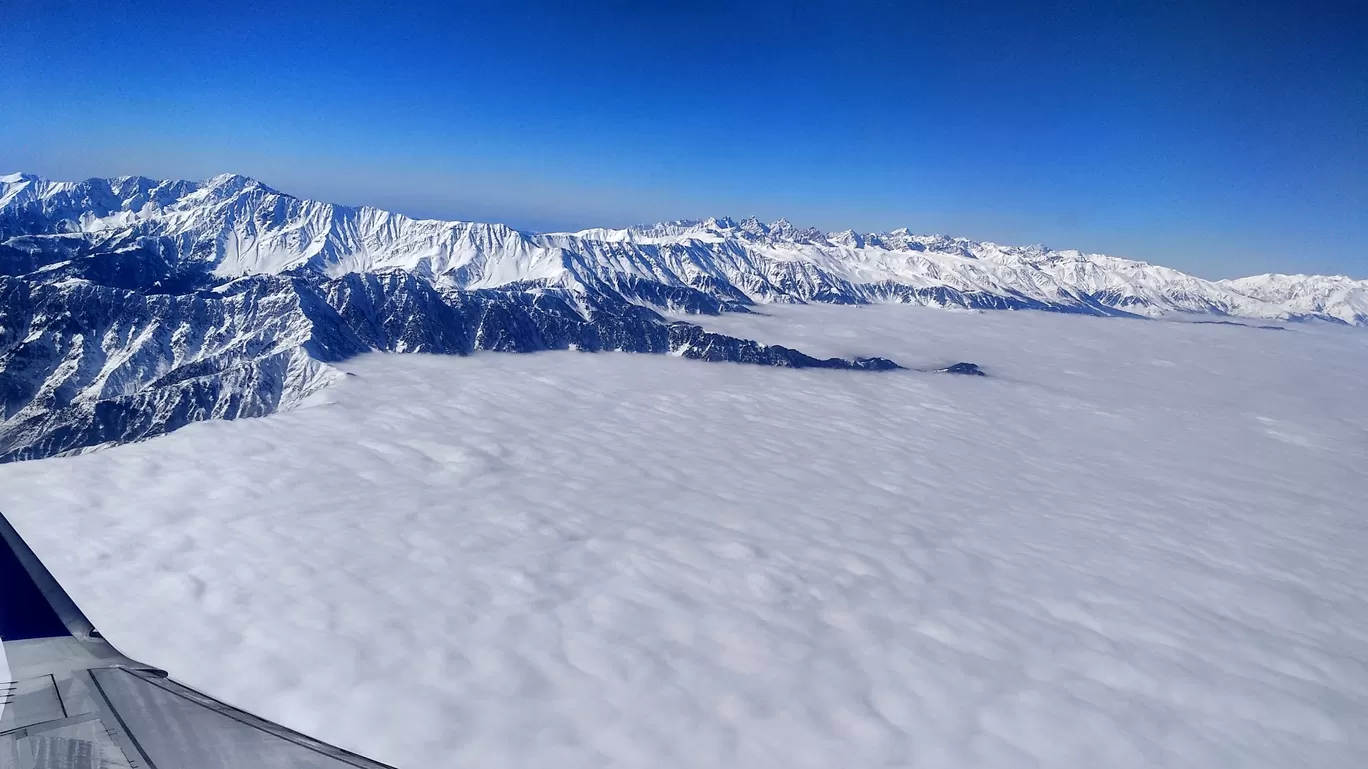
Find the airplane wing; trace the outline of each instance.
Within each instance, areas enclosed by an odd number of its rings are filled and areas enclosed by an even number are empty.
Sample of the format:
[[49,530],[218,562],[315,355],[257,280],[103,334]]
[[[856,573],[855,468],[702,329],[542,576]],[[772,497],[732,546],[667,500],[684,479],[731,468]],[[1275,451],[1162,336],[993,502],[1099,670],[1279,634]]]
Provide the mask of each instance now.
[[0,769],[393,769],[251,715],[169,679],[167,673],[124,656],[102,637],[5,519],[0,514]]

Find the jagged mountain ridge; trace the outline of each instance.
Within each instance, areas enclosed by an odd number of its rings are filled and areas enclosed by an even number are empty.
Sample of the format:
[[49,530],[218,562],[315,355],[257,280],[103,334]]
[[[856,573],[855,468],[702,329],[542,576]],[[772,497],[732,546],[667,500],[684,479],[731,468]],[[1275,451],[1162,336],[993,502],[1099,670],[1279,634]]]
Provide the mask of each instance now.
[[786,367],[885,370],[899,367],[884,358],[817,359],[787,348],[710,333],[692,324],[668,321],[651,309],[624,302],[591,301],[582,307],[567,292],[551,290],[439,290],[422,277],[398,269],[328,278],[311,275],[262,275],[245,277],[210,290],[179,294],[151,294],[69,278],[47,282],[0,276],[0,461],[36,458],[155,436],[197,420],[259,416],[292,406],[340,375],[328,364],[370,350],[464,355],[477,350],[524,352],[553,349],[620,350]]
[[[150,437],[198,420],[258,416],[294,405],[341,374],[329,364],[369,350],[463,354],[483,350],[527,352],[546,349],[619,350],[777,366],[884,370],[898,367],[884,358],[816,359],[794,350],[711,333],[689,323],[671,322],[640,301],[710,313],[724,309],[724,303],[698,290],[622,281],[638,295],[635,302],[608,288],[585,290],[531,277],[482,288],[439,279],[429,271],[366,264],[367,271],[342,270],[325,256],[258,272],[243,269],[242,234],[269,230],[273,210],[286,222],[299,215],[317,217],[346,232],[346,222],[376,221],[376,215],[351,209],[339,217],[240,178],[221,178],[202,185],[132,178],[53,185],[25,177],[3,177],[0,198],[0,461],[37,458]],[[223,227],[204,223],[201,207],[208,205]],[[325,243],[311,256],[340,253],[338,245]]]
[[75,237],[82,240],[155,241],[160,254],[171,257],[172,279],[222,280],[245,275],[308,271],[330,276],[392,268],[408,270],[446,288],[477,289],[523,284],[612,293],[634,302],[693,312],[712,312],[767,302],[893,302],[992,309],[1038,309],[1095,314],[1161,315],[1182,312],[1283,320],[1317,320],[1368,325],[1368,282],[1339,277],[1267,275],[1228,281],[1208,281],[1168,268],[1115,257],[1034,246],[1018,247],[898,230],[886,233],[823,232],[778,221],[712,219],[627,228],[541,234],[522,232],[503,225],[416,219],[370,207],[349,207],[294,198],[243,176],[222,175],[203,182],[160,181],[138,177],[53,183],[30,175],[0,176],[0,241],[15,234]]

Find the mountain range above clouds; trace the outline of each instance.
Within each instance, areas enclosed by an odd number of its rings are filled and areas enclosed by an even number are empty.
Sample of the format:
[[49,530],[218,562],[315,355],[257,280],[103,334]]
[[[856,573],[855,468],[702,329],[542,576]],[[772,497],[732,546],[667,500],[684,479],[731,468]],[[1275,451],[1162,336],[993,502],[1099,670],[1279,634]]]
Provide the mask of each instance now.
[[198,183],[131,177],[65,182],[14,173],[0,177],[0,461],[48,456],[150,437],[198,420],[262,415],[294,405],[341,374],[329,364],[368,350],[465,354],[473,351],[620,350],[779,366],[883,370],[898,367],[884,358],[818,359],[793,350],[709,332],[679,316],[755,311],[767,303],[897,303],[977,309],[1030,309],[1104,316],[1161,317],[1178,314],[1368,325],[1368,282],[1338,276],[1268,275],[1214,282],[1139,261],[1039,246],[1011,246],[897,230],[884,233],[826,232],[779,222],[722,218],[562,233],[529,233],[498,224],[416,219],[371,207],[350,207],[296,198],[241,175],[224,174]]
[[[1177,312],[1280,320],[1320,320],[1357,325],[1368,323],[1368,282],[1340,276],[1266,275],[1215,282],[1140,261],[1040,246],[1013,246],[898,230],[883,233],[825,232],[788,223],[716,218],[567,233],[529,233],[498,224],[417,219],[370,207],[350,207],[295,198],[247,177],[227,173],[202,182],[160,181],[137,176],[56,183],[30,175],[0,176],[0,237],[49,236],[87,248],[128,249],[133,241],[158,240],[172,280],[197,285],[247,276],[305,272],[331,276],[398,268],[452,289],[470,290],[524,284],[591,292],[611,291],[661,307],[657,293],[675,294],[686,310],[718,303],[720,308],[775,302],[892,302],[991,309],[1030,309],[1157,317]],[[6,245],[34,251],[48,246],[30,241]]]

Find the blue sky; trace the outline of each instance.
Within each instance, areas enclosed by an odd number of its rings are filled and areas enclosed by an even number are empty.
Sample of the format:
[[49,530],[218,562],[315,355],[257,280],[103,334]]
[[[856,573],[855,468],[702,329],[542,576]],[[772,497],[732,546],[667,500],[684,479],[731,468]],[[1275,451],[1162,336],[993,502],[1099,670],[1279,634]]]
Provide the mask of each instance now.
[[226,171],[245,173],[296,195],[393,209],[418,215],[502,221],[536,230],[723,215],[779,218],[829,229],[885,230],[900,227],[1014,243],[1046,243],[1145,259],[1216,277],[1277,270],[1368,274],[1368,14],[1361,3],[1098,3],[728,2],[701,0],[432,3],[308,2],[7,2],[1,8],[0,171],[23,170],[63,179],[129,174],[199,178]]

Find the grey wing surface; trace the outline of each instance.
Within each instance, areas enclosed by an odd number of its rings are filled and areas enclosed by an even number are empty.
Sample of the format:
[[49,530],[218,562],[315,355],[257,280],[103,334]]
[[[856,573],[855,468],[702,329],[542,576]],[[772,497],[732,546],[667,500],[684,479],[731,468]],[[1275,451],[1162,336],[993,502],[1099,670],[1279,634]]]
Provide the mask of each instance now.
[[235,708],[170,679],[165,672],[125,657],[100,635],[4,517],[0,515],[0,769],[347,769],[393,769],[388,766],[321,742]]

